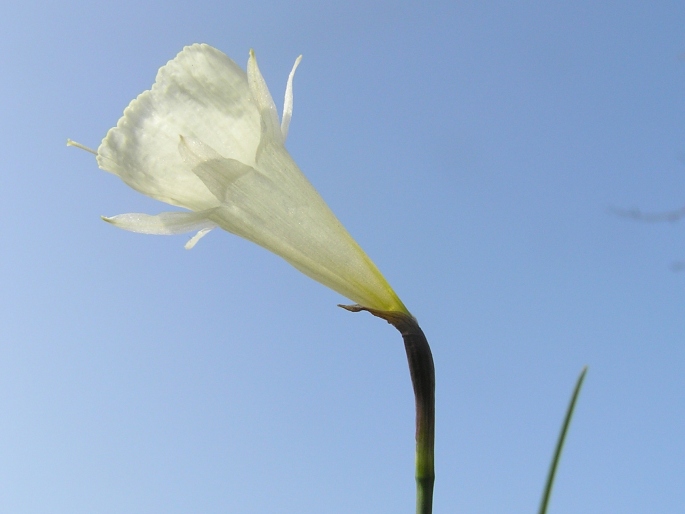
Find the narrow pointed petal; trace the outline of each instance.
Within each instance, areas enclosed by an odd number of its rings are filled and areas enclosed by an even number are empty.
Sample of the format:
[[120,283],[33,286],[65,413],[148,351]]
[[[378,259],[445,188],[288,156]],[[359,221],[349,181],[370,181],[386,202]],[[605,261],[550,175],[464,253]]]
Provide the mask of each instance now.
[[183,247],[187,250],[193,249],[199,240],[212,230],[213,230],[214,226],[209,228],[205,228],[197,232]]
[[290,122],[292,117],[293,105],[293,81],[295,72],[302,59],[302,54],[296,60],[288,78],[285,95],[281,126],[281,130],[284,143],[287,137]]
[[[282,144],[283,140],[275,104],[264,79],[259,69],[254,51],[250,49],[250,54],[247,67],[247,76],[250,91],[261,115],[262,139],[260,142],[260,148],[269,143],[273,142]],[[260,151],[259,148],[257,154],[259,155]]]
[[145,234],[166,235],[175,235],[195,231],[199,231],[211,229],[216,227],[216,223],[212,222],[208,217],[212,211],[206,212],[166,212],[155,215],[150,215],[139,213],[132,213],[119,215],[111,217],[103,217],[103,220],[117,227],[128,231]]
[[193,45],[186,48],[174,59],[159,70],[155,83],[150,90],[143,93],[128,106],[116,127],[110,130],[98,150],[98,163],[100,167],[119,176],[130,186],[144,194],[167,203],[195,210],[202,210],[217,206],[218,202],[205,185],[186,164],[179,153],[178,144],[180,135],[201,140],[224,157],[234,159],[249,165],[253,164],[261,136],[261,115],[252,97],[245,72],[223,53],[206,45]]

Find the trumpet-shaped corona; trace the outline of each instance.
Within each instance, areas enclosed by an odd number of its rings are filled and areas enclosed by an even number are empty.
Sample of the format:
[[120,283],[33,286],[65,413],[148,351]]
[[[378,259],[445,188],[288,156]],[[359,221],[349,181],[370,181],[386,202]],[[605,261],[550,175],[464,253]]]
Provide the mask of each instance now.
[[188,210],[151,215],[134,213],[102,218],[115,226],[134,232],[165,235],[196,232],[185,246],[191,249],[203,235],[218,227],[254,242],[280,256],[303,273],[365,307],[382,311],[408,311],[374,264],[344,228],[294,162],[284,146],[292,114],[293,101],[292,82],[300,57],[296,61],[287,82],[283,114],[280,123],[274,102],[258,67],[254,52],[250,52],[246,73],[227,56],[211,46],[196,44],[186,48],[159,70],[154,85],[131,102],[116,126],[110,130],[95,153],[99,167],[118,176],[131,187],[150,197]]

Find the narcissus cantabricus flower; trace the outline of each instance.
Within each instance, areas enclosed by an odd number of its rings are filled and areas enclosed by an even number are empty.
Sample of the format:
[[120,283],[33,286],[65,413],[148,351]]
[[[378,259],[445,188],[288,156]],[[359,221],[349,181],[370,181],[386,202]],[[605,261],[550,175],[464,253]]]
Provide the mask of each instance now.
[[134,213],[103,218],[113,225],[134,232],[165,235],[196,232],[185,247],[190,248],[209,231],[218,227],[254,242],[282,257],[303,273],[365,307],[382,311],[408,312],[375,265],[348,233],[296,165],[284,146],[293,106],[292,82],[300,57],[296,61],[288,79],[282,119],[280,123],[274,102],[258,67],[254,52],[250,52],[246,73],[223,53],[207,45],[196,44],[186,48],[159,70],[154,85],[131,102],[116,126],[109,131],[96,152],[98,166],[120,177],[131,187],[148,196],[188,210],[151,215]]

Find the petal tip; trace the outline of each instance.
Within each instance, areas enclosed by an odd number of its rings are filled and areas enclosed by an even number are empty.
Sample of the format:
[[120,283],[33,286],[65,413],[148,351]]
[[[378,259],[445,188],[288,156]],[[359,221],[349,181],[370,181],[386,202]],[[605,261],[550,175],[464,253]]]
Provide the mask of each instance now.
[[213,227],[207,227],[209,228],[204,228],[200,230],[191,238],[187,242],[183,247],[187,250],[191,250],[201,238],[205,236],[207,233],[213,229]]

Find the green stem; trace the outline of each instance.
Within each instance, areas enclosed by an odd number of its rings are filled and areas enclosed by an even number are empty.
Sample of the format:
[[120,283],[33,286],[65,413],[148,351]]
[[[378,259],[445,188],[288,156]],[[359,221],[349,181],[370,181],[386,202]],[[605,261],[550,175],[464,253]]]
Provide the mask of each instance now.
[[567,410],[566,414],[558,440],[550,467],[541,502],[539,514],[546,514],[556,473],[566,437],[581,388],[587,371],[587,365],[582,370],[579,376]]
[[366,308],[359,305],[347,306],[340,306],[353,312],[366,311],[385,320],[397,328],[403,337],[415,396],[416,414],[416,477],[417,491],[416,514],[432,514],[433,491],[435,475],[434,470],[435,395],[435,376],[433,359],[430,347],[423,332],[414,317],[407,313],[382,311]]

